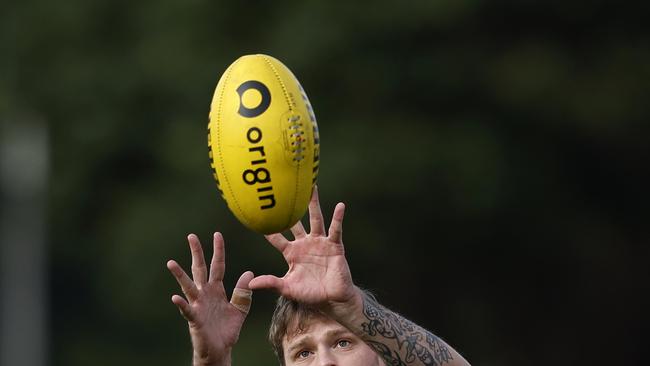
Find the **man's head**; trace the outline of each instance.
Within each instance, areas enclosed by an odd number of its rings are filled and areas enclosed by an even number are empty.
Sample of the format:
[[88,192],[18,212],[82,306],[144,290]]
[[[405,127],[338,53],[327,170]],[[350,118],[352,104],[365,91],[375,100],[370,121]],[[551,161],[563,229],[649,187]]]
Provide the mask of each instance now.
[[297,302],[280,297],[273,315],[269,335],[269,339],[282,366],[305,365],[369,366],[383,366],[384,364],[380,357],[367,344],[345,327],[328,317],[318,310]]

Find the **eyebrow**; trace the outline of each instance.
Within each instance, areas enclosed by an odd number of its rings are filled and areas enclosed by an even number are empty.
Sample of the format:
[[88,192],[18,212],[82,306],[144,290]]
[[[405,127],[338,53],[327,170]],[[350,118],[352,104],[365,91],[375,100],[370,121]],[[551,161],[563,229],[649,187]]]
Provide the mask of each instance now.
[[[306,335],[301,336],[289,346],[288,349],[287,354],[291,354],[298,349],[302,348],[306,345],[311,341],[313,337],[309,334],[304,334]],[[343,328],[343,329],[338,328],[336,329],[332,329],[325,332],[324,335],[325,338],[331,338],[338,337],[344,335],[348,335],[352,337],[353,333],[347,329]]]
[[294,343],[288,348],[287,355],[293,355],[293,353],[299,349],[304,348],[304,346],[308,344],[311,338],[310,336],[307,336],[300,338],[300,340]]

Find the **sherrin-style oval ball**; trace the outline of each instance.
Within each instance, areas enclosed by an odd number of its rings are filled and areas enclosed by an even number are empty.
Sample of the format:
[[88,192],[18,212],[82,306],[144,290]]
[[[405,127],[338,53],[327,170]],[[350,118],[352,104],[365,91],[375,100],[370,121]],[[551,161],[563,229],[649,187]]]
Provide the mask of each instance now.
[[258,54],[242,56],[232,63],[221,76],[214,93],[209,114],[208,135],[209,158],[218,189],[229,209],[242,224],[254,231],[265,234],[281,232],[295,224],[306,212],[319,169],[319,136],[317,122],[307,95],[295,76],[282,62],[268,55]]

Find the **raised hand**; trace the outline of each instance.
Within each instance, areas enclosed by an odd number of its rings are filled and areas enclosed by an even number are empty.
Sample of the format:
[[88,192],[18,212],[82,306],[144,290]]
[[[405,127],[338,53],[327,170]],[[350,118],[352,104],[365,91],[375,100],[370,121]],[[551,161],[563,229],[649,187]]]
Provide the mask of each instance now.
[[267,240],[278,250],[282,253],[289,267],[287,273],[281,278],[271,275],[264,275],[254,278],[249,285],[251,289],[271,289],[288,298],[319,307],[350,301],[357,294],[345,256],[342,238],[342,223],[344,215],[345,206],[342,202],[336,205],[328,233],[326,235],[323,217],[319,203],[317,189],[315,188],[309,205],[310,233],[306,233],[305,229],[300,221],[290,229],[295,238],[292,242],[279,233],[266,236]]
[[188,235],[188,240],[192,256],[192,280],[176,261],[172,260],[168,261],[167,267],[176,279],[180,286],[185,298],[178,295],[173,295],[171,300],[178,308],[183,317],[187,320],[194,350],[194,365],[230,365],[230,356],[232,348],[238,339],[240,331],[250,306],[251,294],[249,283],[254,276],[252,272],[248,271],[242,274],[237,282],[232,298],[228,300],[223,282],[225,263],[224,240],[220,233],[215,233],[213,240],[214,251],[209,270],[206,265],[202,248],[198,238],[193,234]]

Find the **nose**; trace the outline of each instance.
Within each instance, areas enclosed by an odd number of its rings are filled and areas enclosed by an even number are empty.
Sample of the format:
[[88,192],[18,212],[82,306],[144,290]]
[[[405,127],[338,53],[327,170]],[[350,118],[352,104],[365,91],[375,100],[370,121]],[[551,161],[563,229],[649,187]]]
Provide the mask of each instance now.
[[334,366],[338,365],[337,363],[336,356],[329,347],[322,347],[325,349],[320,350],[317,355],[317,365],[320,366]]

